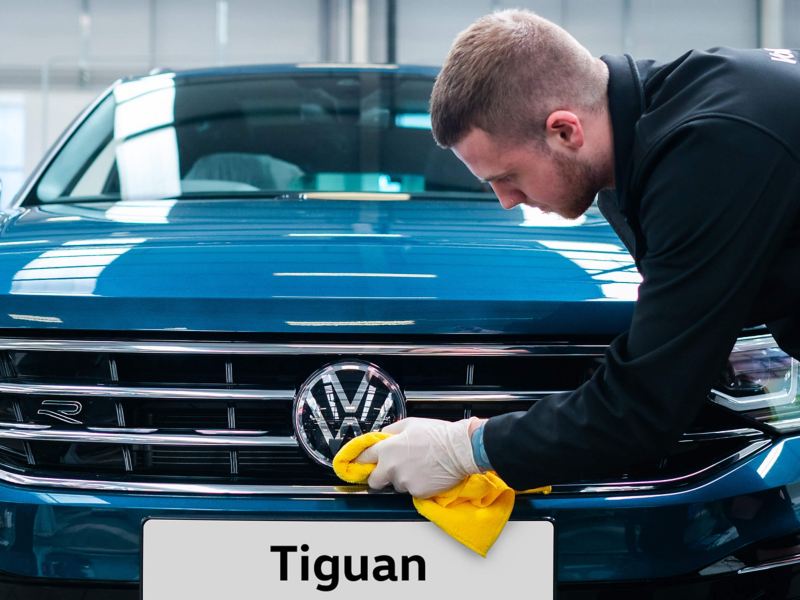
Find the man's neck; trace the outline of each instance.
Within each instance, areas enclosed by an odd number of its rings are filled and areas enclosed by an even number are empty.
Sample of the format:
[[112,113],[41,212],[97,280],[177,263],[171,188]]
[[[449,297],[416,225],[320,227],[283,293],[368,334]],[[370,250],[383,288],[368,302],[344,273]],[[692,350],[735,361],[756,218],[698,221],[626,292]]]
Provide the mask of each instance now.
[[597,159],[605,176],[605,184],[603,189],[613,189],[615,186],[614,139],[607,87],[609,75],[608,66],[599,58],[595,60],[598,69],[602,70],[606,84],[606,90],[601,104],[603,109],[597,114],[597,131],[599,148]]

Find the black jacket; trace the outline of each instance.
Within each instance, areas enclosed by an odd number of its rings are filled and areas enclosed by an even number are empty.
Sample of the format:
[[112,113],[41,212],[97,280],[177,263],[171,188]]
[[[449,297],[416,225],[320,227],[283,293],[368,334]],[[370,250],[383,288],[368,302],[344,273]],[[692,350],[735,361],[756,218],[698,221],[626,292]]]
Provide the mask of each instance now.
[[664,453],[693,421],[723,369],[736,338],[746,326],[766,324],[786,352],[800,358],[800,51],[718,49],[691,52],[668,64],[657,65],[650,61],[635,62],[629,57],[602,57],[609,69],[609,103],[614,139],[616,189],[602,194],[600,208],[630,250],[643,277],[629,331],[612,341],[603,368],[576,391],[547,397],[528,410],[490,418],[483,433],[488,458],[501,477],[517,489],[607,475]]

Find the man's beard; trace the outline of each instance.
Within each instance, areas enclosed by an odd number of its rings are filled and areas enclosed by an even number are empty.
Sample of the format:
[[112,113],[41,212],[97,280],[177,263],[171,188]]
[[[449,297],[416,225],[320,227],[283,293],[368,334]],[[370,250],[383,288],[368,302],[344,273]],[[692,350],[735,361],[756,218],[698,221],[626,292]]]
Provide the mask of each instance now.
[[559,153],[551,152],[551,157],[554,161],[559,177],[565,182],[566,192],[564,205],[559,207],[556,213],[567,219],[575,219],[584,214],[593,203],[597,193],[604,187],[604,179],[602,175],[602,169],[572,157],[565,156]]

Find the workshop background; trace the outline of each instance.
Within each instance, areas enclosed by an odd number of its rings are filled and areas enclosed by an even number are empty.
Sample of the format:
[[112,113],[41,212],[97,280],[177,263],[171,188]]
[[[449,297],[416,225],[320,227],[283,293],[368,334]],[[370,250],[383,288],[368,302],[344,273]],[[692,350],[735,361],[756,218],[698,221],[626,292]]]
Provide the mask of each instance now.
[[0,0],[0,153],[0,178],[5,198],[13,195],[53,141],[82,108],[118,77],[146,73],[154,69],[180,69],[219,65],[287,62],[327,62],[441,64],[454,36],[480,15],[502,8],[526,7],[564,26],[596,55],[627,52],[638,58],[670,59],[690,48],[723,45],[742,47],[800,47],[800,0],[293,0],[5,0]]

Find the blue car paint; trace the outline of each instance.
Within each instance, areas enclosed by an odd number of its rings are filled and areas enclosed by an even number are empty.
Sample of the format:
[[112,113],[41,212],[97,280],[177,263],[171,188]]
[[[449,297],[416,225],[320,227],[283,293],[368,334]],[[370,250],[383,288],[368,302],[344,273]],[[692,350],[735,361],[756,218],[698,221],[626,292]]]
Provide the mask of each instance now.
[[[441,199],[397,201],[232,200],[167,202],[163,201],[45,205],[22,210],[7,220],[0,241],[0,293],[3,299],[0,328],[39,326],[65,329],[235,331],[290,333],[332,333],[409,334],[461,334],[466,333],[612,335],[627,328],[638,281],[633,262],[607,223],[593,210],[579,226],[539,226],[520,209],[503,212],[495,201]],[[609,296],[608,289],[624,293],[622,301]]]
[[[512,519],[553,517],[556,524],[559,582],[669,577],[701,569],[758,540],[797,529],[800,523],[800,438],[794,436],[707,480],[668,494],[634,494],[626,496],[518,496]],[[262,518],[329,520],[420,520],[408,496],[389,494],[345,494],[330,496],[295,495],[210,497],[50,491],[18,488],[2,484],[0,488],[0,516],[5,526],[0,532],[0,570],[24,575],[78,579],[136,581],[139,577],[139,539],[143,520],[150,518]],[[4,539],[11,530],[8,524],[13,524],[13,540]],[[782,460],[773,460],[778,452]]]

